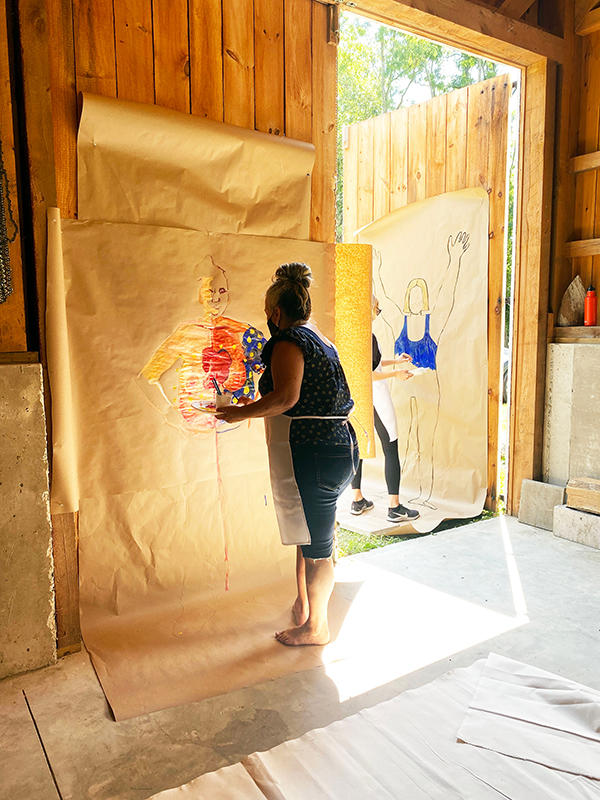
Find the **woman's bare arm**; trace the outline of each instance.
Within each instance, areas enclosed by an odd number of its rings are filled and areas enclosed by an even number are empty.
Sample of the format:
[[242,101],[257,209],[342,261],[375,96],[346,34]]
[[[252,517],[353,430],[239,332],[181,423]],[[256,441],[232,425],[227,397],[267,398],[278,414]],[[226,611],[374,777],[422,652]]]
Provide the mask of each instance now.
[[391,371],[377,371],[373,372],[373,381],[385,380],[391,378],[396,378],[402,380],[406,380],[412,378],[414,373],[410,370],[395,370]]
[[256,401],[245,404],[228,407],[219,410],[216,416],[228,422],[235,422],[250,418],[275,416],[289,410],[297,403],[299,398],[304,370],[304,358],[301,350],[296,344],[286,341],[280,341],[274,346],[271,361],[271,370],[273,381],[273,391]]
[[380,361],[381,366],[385,367],[388,366],[393,366],[409,362],[412,362],[412,357],[406,354],[402,354],[402,355],[394,359],[389,359]]

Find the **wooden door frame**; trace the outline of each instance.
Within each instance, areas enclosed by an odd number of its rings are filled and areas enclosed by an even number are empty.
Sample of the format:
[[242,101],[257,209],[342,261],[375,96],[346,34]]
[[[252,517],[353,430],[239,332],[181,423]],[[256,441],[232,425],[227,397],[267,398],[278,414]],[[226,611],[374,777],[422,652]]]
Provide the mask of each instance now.
[[[506,505],[508,514],[517,513],[523,478],[540,478],[542,471],[542,447],[550,264],[557,62],[566,59],[568,51],[565,40],[521,23],[512,28],[500,14],[464,0],[460,5],[441,0],[357,0],[349,10],[424,37],[520,68],[522,73],[519,182],[517,187],[513,276],[513,296],[514,300],[509,465]],[[525,49],[518,41],[528,41]]]

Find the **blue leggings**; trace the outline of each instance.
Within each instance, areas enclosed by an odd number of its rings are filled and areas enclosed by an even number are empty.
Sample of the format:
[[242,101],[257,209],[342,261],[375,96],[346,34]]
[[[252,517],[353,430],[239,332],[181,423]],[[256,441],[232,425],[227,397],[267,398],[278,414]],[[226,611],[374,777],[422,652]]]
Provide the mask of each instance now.
[[313,559],[329,558],[332,554],[337,501],[339,496],[350,483],[358,465],[358,449],[355,443],[350,444],[303,444],[291,446],[295,476],[311,538],[311,544],[302,546],[302,552],[305,557]]

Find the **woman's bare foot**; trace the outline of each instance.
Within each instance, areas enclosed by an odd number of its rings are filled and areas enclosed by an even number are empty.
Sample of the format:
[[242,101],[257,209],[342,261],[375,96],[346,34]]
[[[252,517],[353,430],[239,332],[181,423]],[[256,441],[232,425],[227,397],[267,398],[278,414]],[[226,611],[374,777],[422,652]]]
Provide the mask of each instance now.
[[275,638],[281,643],[288,646],[326,645],[329,641],[329,630],[327,625],[316,630],[308,627],[305,623],[303,625],[275,633]]
[[292,608],[292,614],[294,621],[298,627],[304,625],[308,618],[309,614],[309,608],[307,600],[304,604],[300,597],[297,597],[295,602]]

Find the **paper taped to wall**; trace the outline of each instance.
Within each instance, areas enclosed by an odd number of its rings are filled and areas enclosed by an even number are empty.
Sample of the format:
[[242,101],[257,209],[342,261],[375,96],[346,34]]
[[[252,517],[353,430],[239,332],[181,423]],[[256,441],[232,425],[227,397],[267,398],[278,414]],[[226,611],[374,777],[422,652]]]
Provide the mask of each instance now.
[[314,145],[229,125],[155,106],[93,95],[85,93],[77,143],[78,159],[78,218],[148,224],[194,229],[304,239],[309,239],[312,167],[314,163]]
[[[419,511],[421,517],[410,525],[417,532],[430,531],[446,518],[469,518],[482,512],[486,494],[487,472],[487,285],[488,263],[488,195],[483,189],[470,189],[440,195],[393,212],[358,231],[358,241],[374,245],[374,291],[382,310],[372,326],[385,360],[408,355],[415,370],[409,381],[388,381],[397,422],[399,453],[402,466],[400,502]],[[383,475],[381,463],[366,465],[366,476]]]
[[[264,337],[264,293],[277,266],[291,260],[307,262],[313,270],[312,298],[315,320],[327,337],[334,339],[335,261],[340,248],[356,252],[355,271],[365,270],[370,282],[371,248],[359,245],[338,245],[120,223],[60,221],[56,210],[49,219],[49,286],[49,369],[53,399],[53,436],[56,453],[52,495],[53,511],[79,511],[81,620],[84,639],[117,719],[206,696],[319,663],[318,652],[290,659],[271,652],[273,626],[285,626],[294,592],[294,549],[281,546],[271,494],[263,421],[228,425],[196,407],[215,403],[215,382],[232,398],[254,395]],[[369,342],[370,330],[354,326],[352,337]]]

